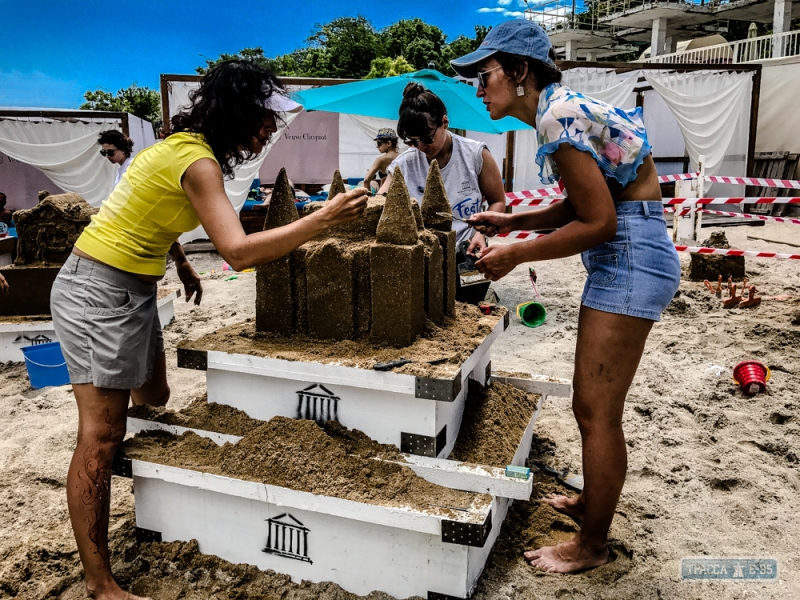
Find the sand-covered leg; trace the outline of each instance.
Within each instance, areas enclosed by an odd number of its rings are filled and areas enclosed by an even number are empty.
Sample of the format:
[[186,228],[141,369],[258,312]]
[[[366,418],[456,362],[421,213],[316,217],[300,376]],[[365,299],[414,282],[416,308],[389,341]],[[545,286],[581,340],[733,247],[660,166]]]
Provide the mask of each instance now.
[[114,579],[111,570],[108,547],[108,534],[112,461],[125,435],[128,401],[131,390],[122,390],[98,388],[90,384],[73,384],[79,415],[78,438],[67,477],[67,498],[70,517],[85,575],[86,596],[99,600],[133,600],[137,598],[122,590]]

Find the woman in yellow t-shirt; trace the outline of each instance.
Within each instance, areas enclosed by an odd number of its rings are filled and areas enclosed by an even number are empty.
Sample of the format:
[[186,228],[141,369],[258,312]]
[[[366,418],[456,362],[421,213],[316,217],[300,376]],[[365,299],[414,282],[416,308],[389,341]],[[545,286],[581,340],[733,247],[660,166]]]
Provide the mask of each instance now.
[[79,412],[78,440],[67,477],[67,496],[70,516],[85,574],[87,596],[98,599],[129,598],[112,577],[108,552],[109,493],[112,460],[125,434],[128,402],[163,407],[169,398],[163,340],[156,307],[156,283],[165,274],[167,253],[171,254],[188,299],[199,304],[202,293],[200,281],[176,239],[201,224],[222,257],[237,271],[282,257],[331,226],[349,222],[364,212],[367,191],[362,188],[335,197],[322,209],[287,226],[246,236],[223,187],[223,177],[232,177],[235,167],[259,154],[277,130],[276,115],[294,105],[273,73],[246,61],[229,61],[209,71],[191,97],[193,105],[172,119],[172,133],[162,142],[140,152],[80,238],[54,283],[51,298],[53,322],[65,356]]

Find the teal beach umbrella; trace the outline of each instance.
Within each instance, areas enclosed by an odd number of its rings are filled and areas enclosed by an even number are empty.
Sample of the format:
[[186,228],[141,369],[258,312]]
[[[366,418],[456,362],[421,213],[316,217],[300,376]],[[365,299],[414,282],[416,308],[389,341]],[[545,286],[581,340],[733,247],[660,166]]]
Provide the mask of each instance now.
[[491,119],[481,99],[476,97],[476,88],[429,68],[393,77],[365,80],[304,90],[293,93],[292,97],[308,111],[323,111],[393,119],[398,119],[403,90],[409,82],[417,82],[440,97],[446,106],[451,128],[499,134],[509,131],[532,128],[514,117],[508,117],[495,121]]

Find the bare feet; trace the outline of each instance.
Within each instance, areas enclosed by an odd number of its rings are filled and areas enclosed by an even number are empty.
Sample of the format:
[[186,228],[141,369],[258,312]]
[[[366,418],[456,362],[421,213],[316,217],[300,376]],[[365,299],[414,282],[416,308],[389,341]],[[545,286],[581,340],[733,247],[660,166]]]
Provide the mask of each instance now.
[[607,545],[596,547],[581,546],[577,537],[569,541],[553,546],[543,547],[537,550],[525,552],[524,555],[531,565],[550,573],[573,573],[601,566],[609,562],[609,551]]
[[110,585],[103,587],[105,588],[101,591],[97,588],[91,589],[87,584],[85,594],[86,597],[94,600],[151,600],[151,599],[134,595],[121,589],[113,580]]
[[582,525],[585,511],[585,507],[581,495],[574,497],[568,497],[560,494],[552,493],[542,499],[542,502],[552,506],[556,511],[572,518],[578,525]]

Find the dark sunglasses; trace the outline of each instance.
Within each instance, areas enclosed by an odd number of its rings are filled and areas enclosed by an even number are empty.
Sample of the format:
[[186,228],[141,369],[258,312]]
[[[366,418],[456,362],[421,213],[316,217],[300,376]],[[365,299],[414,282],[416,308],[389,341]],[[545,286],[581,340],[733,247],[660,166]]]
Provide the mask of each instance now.
[[502,65],[497,67],[483,71],[478,71],[477,76],[481,87],[486,88],[489,76],[490,73],[494,71],[502,68]]
[[100,150],[100,154],[103,156],[109,157],[114,155],[118,150],[119,149],[116,149],[112,150]]
[[431,135],[425,136],[421,136],[417,139],[403,139],[404,143],[408,146],[417,147],[420,142],[426,145],[429,145],[433,143],[433,138],[438,130],[438,126]]

